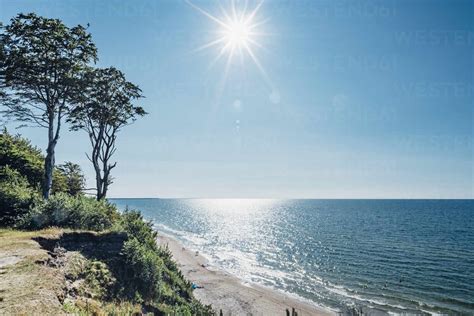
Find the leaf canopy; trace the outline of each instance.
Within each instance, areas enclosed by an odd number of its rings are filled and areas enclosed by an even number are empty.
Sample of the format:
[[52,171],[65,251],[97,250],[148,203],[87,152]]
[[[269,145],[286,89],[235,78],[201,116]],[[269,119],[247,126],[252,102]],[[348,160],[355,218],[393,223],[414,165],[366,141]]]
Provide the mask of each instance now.
[[3,102],[7,109],[2,112],[10,118],[37,126],[47,127],[56,114],[64,115],[69,100],[70,92],[78,82],[81,73],[89,63],[97,61],[97,50],[90,35],[84,27],[80,25],[70,28],[65,25],[58,19],[45,18],[32,13],[27,14],[19,14],[11,20],[9,25],[1,26],[0,41],[1,48],[0,69],[0,85],[3,95]]

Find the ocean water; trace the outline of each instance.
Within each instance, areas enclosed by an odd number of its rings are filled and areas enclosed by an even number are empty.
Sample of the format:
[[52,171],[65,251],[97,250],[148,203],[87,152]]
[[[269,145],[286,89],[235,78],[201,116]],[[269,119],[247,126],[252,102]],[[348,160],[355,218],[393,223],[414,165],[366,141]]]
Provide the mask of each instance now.
[[171,235],[183,242],[187,247],[198,250],[210,260],[211,264],[221,268],[249,282],[253,282],[278,289],[342,313],[348,313],[355,308],[379,314],[391,313],[400,314],[474,314],[474,200],[280,200],[244,199],[111,199],[121,209],[127,207],[140,210],[146,218],[152,220],[158,230]]

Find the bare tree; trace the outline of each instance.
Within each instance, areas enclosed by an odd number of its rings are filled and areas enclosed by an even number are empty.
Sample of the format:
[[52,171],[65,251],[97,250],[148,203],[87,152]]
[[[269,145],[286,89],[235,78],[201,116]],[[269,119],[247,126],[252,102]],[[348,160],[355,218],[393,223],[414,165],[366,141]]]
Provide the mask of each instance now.
[[116,151],[116,141],[118,133],[123,127],[132,123],[139,117],[147,114],[143,108],[132,104],[133,100],[143,97],[139,87],[127,81],[123,73],[112,67],[103,69],[91,69],[83,79],[84,86],[76,93],[76,104],[68,120],[71,124],[73,130],[82,129],[88,133],[92,149],[91,155],[86,154],[94,167],[96,175],[97,200],[105,198],[109,187],[113,180],[111,173],[112,169],[116,167],[117,163],[109,161]]
[[7,119],[21,121],[23,126],[38,126],[48,129],[48,142],[44,166],[43,198],[48,199],[52,185],[55,160],[55,150],[60,134],[61,124],[69,111],[69,106],[70,93],[78,83],[81,73],[89,62],[97,60],[97,50],[85,28],[80,25],[70,28],[64,25],[60,20],[41,17],[31,12],[30,14],[20,14],[11,20],[9,25],[1,26],[0,41],[0,85],[3,113]]

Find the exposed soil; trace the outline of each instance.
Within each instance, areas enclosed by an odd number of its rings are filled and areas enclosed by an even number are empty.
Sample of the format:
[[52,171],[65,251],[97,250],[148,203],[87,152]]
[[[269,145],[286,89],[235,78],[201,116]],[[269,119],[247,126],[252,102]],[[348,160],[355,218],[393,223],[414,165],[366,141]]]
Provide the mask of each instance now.
[[63,291],[64,278],[61,272],[55,268],[43,263],[47,261],[50,256],[47,250],[43,249],[33,238],[41,236],[45,238],[57,236],[62,232],[60,230],[50,229],[37,232],[22,232],[10,230],[0,230],[0,315],[64,315],[61,299]]

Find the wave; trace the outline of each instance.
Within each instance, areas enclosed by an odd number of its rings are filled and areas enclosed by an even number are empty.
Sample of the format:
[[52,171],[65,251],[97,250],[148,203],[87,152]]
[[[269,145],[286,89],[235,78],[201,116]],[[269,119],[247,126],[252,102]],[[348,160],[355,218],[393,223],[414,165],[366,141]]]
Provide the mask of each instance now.
[[[210,264],[239,278],[245,283],[262,285],[289,293],[335,310],[346,310],[363,307],[386,313],[426,313],[435,314],[440,311],[448,313],[473,312],[469,297],[473,290],[473,276],[469,271],[471,261],[467,255],[473,249],[474,238],[469,229],[474,208],[474,203],[463,202],[466,210],[449,214],[449,221],[445,220],[448,212],[436,212],[437,207],[449,207],[449,202],[439,206],[436,200],[428,203],[403,201],[329,201],[307,200],[279,201],[277,208],[270,202],[247,201],[173,200],[148,200],[141,203],[137,199],[133,208],[143,209],[145,217],[156,221],[155,229],[178,240],[188,248],[200,251]],[[456,238],[456,243],[451,242],[453,229],[463,235]],[[435,235],[432,227],[438,227]]]

